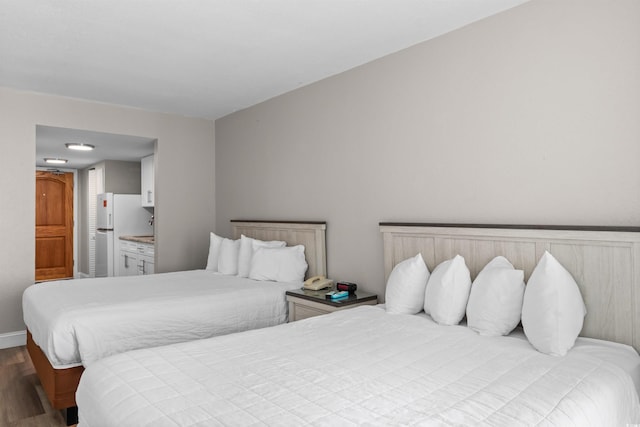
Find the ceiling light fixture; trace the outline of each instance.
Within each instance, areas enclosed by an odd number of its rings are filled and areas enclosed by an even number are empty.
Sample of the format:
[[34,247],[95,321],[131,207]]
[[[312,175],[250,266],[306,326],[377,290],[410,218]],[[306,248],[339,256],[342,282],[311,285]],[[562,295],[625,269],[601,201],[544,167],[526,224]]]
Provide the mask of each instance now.
[[65,164],[69,161],[67,159],[53,158],[44,158],[45,163],[54,164]]
[[90,151],[94,149],[95,147],[94,145],[81,143],[69,143],[65,144],[66,148],[73,150],[84,151]]

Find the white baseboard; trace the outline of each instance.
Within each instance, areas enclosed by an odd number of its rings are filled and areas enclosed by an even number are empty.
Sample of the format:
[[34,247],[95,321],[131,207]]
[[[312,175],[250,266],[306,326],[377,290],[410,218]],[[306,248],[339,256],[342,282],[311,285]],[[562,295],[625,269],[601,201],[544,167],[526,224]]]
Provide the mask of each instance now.
[[76,276],[74,277],[77,278],[89,278],[90,276],[89,274],[81,272],[77,272]]
[[15,331],[17,332],[12,332],[0,334],[0,349],[3,349],[15,347],[22,346],[26,345],[26,331]]

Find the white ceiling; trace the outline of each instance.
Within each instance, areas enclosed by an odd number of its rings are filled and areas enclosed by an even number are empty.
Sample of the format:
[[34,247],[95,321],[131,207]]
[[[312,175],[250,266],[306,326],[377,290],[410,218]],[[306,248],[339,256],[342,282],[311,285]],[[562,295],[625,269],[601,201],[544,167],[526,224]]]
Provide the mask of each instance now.
[[[36,166],[57,169],[82,169],[104,160],[138,161],[142,158],[154,152],[155,139],[82,130],[62,128],[38,125],[36,129]],[[65,143],[81,143],[95,145],[95,150],[88,152],[70,150],[66,148]],[[44,163],[44,158],[62,158],[69,161],[64,165],[52,165]]]
[[527,0],[135,0],[0,0],[0,86],[91,100],[189,116],[215,119],[289,91],[339,73],[416,44],[523,3]]

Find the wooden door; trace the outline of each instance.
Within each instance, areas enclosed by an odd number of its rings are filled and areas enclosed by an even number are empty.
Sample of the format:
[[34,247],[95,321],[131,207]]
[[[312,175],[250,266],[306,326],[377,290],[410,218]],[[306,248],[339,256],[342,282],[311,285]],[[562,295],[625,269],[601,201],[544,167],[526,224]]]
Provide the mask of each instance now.
[[48,280],[73,277],[73,173],[67,173],[36,171],[36,208],[35,277],[36,281]]

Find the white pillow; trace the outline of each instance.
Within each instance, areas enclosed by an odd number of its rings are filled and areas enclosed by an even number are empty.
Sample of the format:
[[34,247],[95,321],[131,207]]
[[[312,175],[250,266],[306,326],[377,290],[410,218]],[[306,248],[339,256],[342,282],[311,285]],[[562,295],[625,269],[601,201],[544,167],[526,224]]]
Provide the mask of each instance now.
[[223,240],[223,238],[212,232],[210,234],[210,245],[207,263],[206,270],[213,271],[218,271],[218,263],[220,247]]
[[238,259],[238,271],[237,275],[240,277],[248,277],[251,265],[251,261],[254,251],[261,247],[282,247],[286,246],[286,242],[282,241],[264,241],[248,237],[241,235]]
[[388,279],[386,288],[385,299],[386,312],[397,314],[417,314],[423,309],[424,303],[426,285],[430,274],[421,254],[419,253],[415,256],[405,260],[397,264],[393,269]]
[[465,314],[466,306],[469,295],[471,284],[470,273],[462,256],[456,255],[453,259],[443,262],[437,266],[431,274],[426,286],[424,310],[428,314],[438,323],[444,325],[456,325],[461,321]]
[[514,269],[513,265],[504,257],[498,256],[486,265],[480,272],[472,284],[466,310],[467,326],[481,335],[492,336],[508,335],[520,322],[523,297],[525,288],[523,271]]
[[265,280],[283,282],[302,282],[308,267],[304,254],[304,245],[297,245],[292,247],[274,248],[265,247],[259,248],[253,254],[249,276],[250,279],[259,280]]
[[228,275],[236,275],[238,271],[238,259],[240,243],[240,240],[233,240],[224,238],[220,246],[220,251],[218,261],[218,271],[223,274]]
[[525,291],[522,310],[522,322],[524,331],[530,343],[540,352],[556,356],[563,356],[572,348],[582,328],[586,309],[578,285],[570,274],[550,253],[545,251],[533,272],[527,284]]

